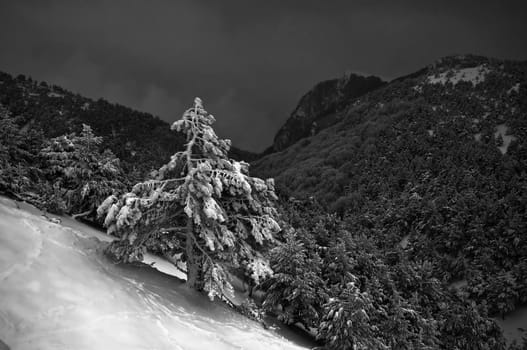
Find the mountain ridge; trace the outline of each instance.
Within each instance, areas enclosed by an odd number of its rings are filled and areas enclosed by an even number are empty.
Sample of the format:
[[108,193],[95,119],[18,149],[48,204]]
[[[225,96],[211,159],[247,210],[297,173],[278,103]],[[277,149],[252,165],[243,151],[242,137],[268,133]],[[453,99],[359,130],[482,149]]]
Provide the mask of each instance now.
[[[512,61],[495,59],[472,55],[458,55],[445,57],[411,74],[394,79],[379,88],[364,94],[363,98],[349,99],[347,109],[342,111],[340,119],[334,124],[327,128],[340,129],[341,133],[346,129],[368,121],[365,115],[370,114],[375,110],[384,109],[386,101],[394,101],[404,95],[409,95],[413,102],[419,98],[420,91],[423,87],[436,89],[436,92],[429,93],[431,97],[437,98],[450,87],[474,85],[470,80],[471,77],[457,77],[453,84],[444,73],[454,74],[452,70],[470,70],[460,74],[473,73],[470,69],[481,65],[492,64],[499,67],[503,63],[509,63],[516,67],[527,66],[527,61]],[[516,77],[516,82],[501,92],[507,96],[517,96],[516,102],[520,103],[520,94],[519,90],[521,81],[525,79],[525,71]],[[265,163],[265,159],[272,159],[282,152],[289,152],[287,147],[278,152],[265,154],[253,164],[253,168],[257,170]],[[295,147],[294,153],[297,154],[302,148],[299,144],[306,146],[311,143],[311,139],[316,139],[318,135],[310,135],[304,139],[299,139],[288,148]],[[495,111],[492,116],[497,128],[505,118],[506,113],[500,114]],[[467,102],[468,108],[477,108],[481,101],[462,101],[459,98],[456,102],[460,107],[461,103]],[[437,75],[437,78],[425,83],[422,78],[426,76]],[[440,106],[430,106],[434,114],[441,114]],[[453,114],[447,107],[444,113]],[[415,86],[404,86],[416,81]],[[491,112],[482,111],[480,117],[484,115]],[[285,166],[291,165],[287,163],[280,163]],[[383,114],[389,114],[389,111],[384,111]],[[517,114],[519,110],[511,110]],[[524,88],[521,92],[524,95]],[[488,97],[492,99],[496,97]]]
[[317,132],[333,124],[337,121],[338,114],[341,109],[345,108],[350,101],[378,88],[387,83],[374,76],[369,76],[365,77],[351,73],[347,73],[341,78],[326,80],[318,83],[304,95],[301,98],[290,116],[276,134],[273,143],[263,154],[281,151],[300,139]]
[[[182,148],[185,141],[183,136],[171,130],[169,123],[149,113],[138,111],[117,103],[112,103],[100,98],[95,100],[70,91],[59,86],[35,80],[22,74],[16,76],[0,71],[0,103],[16,118],[22,131],[31,128],[40,130],[47,139],[75,132],[80,132],[83,123],[91,126],[96,134],[103,137],[105,147],[110,149],[121,160],[125,170],[138,172],[142,177],[167,162],[171,155]],[[238,159],[244,157],[250,160],[255,158],[254,153],[232,147],[231,156]]]

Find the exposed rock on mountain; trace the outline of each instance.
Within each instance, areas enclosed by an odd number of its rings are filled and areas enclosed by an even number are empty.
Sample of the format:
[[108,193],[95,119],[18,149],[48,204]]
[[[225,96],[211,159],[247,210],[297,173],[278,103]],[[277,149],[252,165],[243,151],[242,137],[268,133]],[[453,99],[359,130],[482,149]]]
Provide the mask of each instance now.
[[335,124],[338,120],[340,112],[346,108],[353,100],[384,85],[386,83],[374,76],[364,77],[353,74],[347,74],[339,79],[328,80],[318,84],[311,90],[303,96],[295,109],[285,124],[276,134],[272,148],[267,152],[281,151],[294,143],[300,139],[316,133],[323,129]]

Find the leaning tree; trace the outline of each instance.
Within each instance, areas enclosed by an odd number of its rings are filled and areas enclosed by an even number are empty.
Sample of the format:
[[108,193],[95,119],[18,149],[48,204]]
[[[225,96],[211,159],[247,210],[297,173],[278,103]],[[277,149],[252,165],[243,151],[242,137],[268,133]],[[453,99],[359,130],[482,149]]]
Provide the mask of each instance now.
[[131,191],[118,198],[114,196],[109,197],[99,208],[99,215],[106,215],[105,222],[108,232],[121,238],[108,247],[109,253],[122,261],[140,260],[147,247],[154,250],[169,250],[175,264],[181,261],[186,263],[187,283],[192,289],[208,291],[210,297],[232,293],[232,287],[229,282],[228,268],[241,267],[258,283],[260,278],[272,273],[260,251],[265,244],[274,241],[273,235],[281,229],[276,221],[274,183],[272,179],[264,180],[248,175],[248,163],[235,161],[228,158],[230,140],[219,139],[211,126],[215,121],[214,117],[205,110],[200,99],[196,98],[193,107],[187,110],[171,128],[186,135],[186,148],[173,155],[168,163],[159,169],[150,180],[136,184]]

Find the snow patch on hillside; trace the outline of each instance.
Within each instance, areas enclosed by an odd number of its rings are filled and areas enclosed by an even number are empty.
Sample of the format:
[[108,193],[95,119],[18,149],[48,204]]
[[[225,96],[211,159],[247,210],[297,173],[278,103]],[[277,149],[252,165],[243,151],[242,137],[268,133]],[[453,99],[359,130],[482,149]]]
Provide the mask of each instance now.
[[509,344],[512,340],[516,340],[520,344],[522,341],[522,337],[524,334],[527,336],[526,326],[527,316],[527,307],[523,306],[518,308],[505,316],[504,318],[500,317],[495,318],[495,320],[502,329],[505,337]]
[[439,84],[444,85],[451,82],[454,86],[460,82],[470,82],[474,87],[485,80],[487,75],[490,71],[490,69],[484,65],[480,65],[475,67],[470,68],[458,69],[451,69],[439,74],[432,76],[427,77],[427,82],[430,84]]
[[503,141],[502,145],[498,147],[498,148],[502,154],[506,154],[507,151],[509,146],[512,141],[517,139],[516,137],[511,135],[507,135],[508,128],[505,124],[501,124],[496,127],[496,131],[494,134],[494,138],[497,139],[501,137]]
[[410,234],[408,234],[404,236],[399,243],[399,244],[402,249],[406,249],[409,243]]
[[519,93],[520,83],[517,83],[507,91],[508,96],[509,95],[513,92]]
[[47,95],[48,97],[59,98],[63,98],[64,96],[65,95],[53,92],[49,92]]

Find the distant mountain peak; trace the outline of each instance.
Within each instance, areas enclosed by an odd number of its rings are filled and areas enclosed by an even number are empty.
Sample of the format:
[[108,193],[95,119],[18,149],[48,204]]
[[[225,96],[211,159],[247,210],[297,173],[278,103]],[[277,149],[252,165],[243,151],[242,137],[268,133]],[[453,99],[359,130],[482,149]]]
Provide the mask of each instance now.
[[278,132],[274,140],[272,151],[280,151],[296,142],[300,139],[317,132],[335,123],[338,118],[338,113],[351,103],[353,99],[357,98],[386,84],[380,78],[372,76],[365,77],[347,71],[342,77],[336,79],[328,80],[318,83],[308,92],[303,96],[285,124]]

